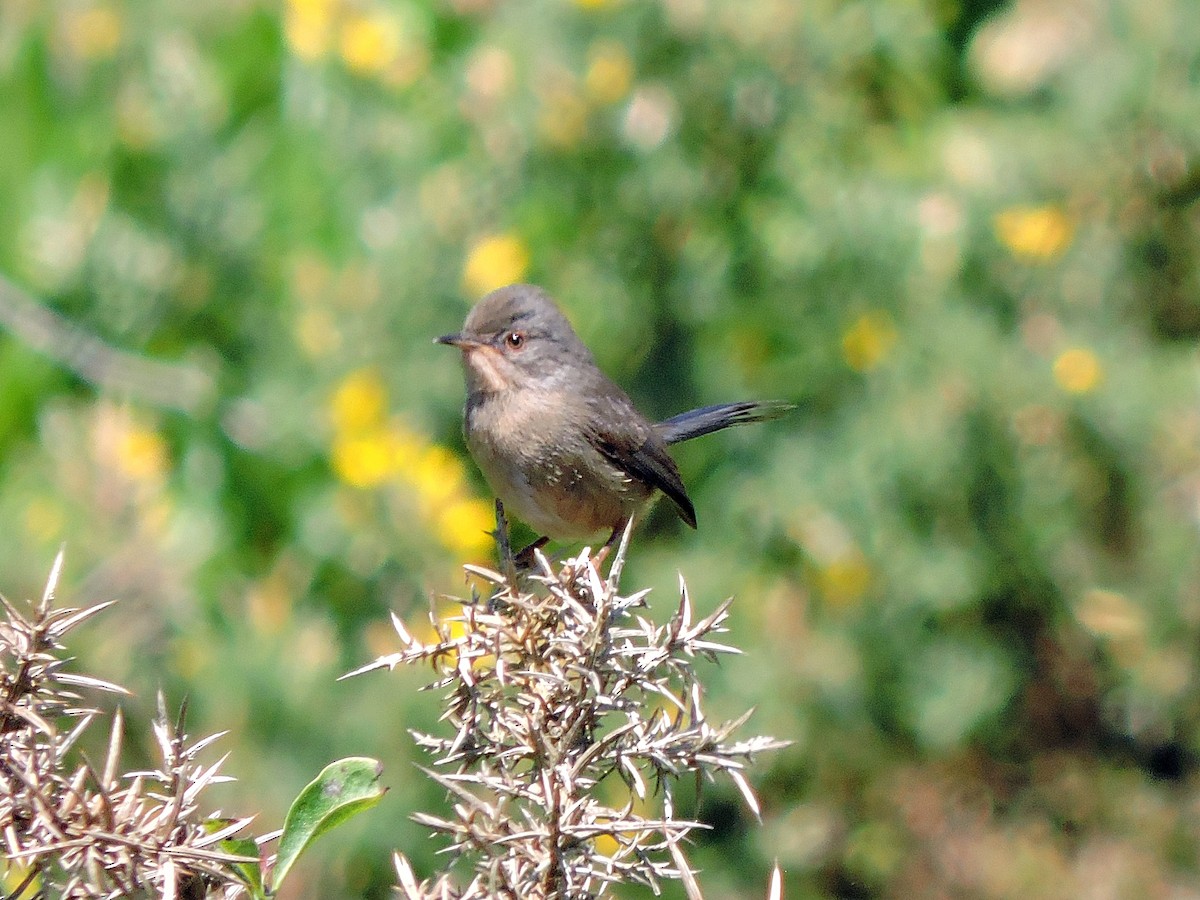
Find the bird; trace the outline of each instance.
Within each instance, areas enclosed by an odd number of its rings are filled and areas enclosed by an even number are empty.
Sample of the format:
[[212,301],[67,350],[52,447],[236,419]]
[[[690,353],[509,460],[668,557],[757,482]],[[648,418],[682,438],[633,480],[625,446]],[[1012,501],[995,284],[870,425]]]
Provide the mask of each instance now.
[[608,548],[657,491],[666,496],[687,526],[697,527],[696,512],[668,446],[737,425],[774,419],[795,407],[782,401],[746,401],[701,407],[654,424],[639,411],[624,390],[604,374],[555,301],[543,288],[529,284],[512,284],[489,292],[471,308],[460,331],[433,339],[461,350],[466,386],[463,431],[467,448],[499,501],[543,536],[522,551],[523,555],[550,539],[571,541],[609,531]]

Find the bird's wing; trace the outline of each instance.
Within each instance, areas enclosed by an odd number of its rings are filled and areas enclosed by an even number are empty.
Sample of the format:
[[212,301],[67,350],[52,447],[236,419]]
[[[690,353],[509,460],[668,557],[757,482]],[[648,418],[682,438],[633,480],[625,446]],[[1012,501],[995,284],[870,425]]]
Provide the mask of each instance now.
[[624,472],[644,483],[662,491],[676,506],[680,516],[690,527],[696,528],[696,514],[676,465],[666,449],[666,445],[650,425],[624,396],[613,397],[602,394],[591,399],[596,407],[605,407],[602,414],[592,420],[598,422],[622,422],[620,430],[600,425],[591,436],[593,445],[610,461]]

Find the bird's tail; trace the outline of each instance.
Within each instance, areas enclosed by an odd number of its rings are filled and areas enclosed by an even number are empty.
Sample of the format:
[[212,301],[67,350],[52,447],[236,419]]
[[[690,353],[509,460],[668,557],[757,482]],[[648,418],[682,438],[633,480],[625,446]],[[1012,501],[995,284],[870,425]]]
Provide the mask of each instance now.
[[780,401],[747,401],[709,406],[685,412],[656,424],[655,429],[660,437],[668,444],[678,443],[736,425],[747,424],[777,418],[794,409],[796,405]]

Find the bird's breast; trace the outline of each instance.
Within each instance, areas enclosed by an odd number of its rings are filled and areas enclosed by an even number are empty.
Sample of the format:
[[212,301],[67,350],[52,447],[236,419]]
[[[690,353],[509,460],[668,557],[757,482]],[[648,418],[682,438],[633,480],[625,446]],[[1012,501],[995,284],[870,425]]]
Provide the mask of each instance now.
[[616,467],[589,442],[585,409],[551,393],[524,391],[472,396],[465,412],[464,431],[469,450],[496,495],[533,529],[556,538],[581,538],[618,527],[648,499],[652,489]]

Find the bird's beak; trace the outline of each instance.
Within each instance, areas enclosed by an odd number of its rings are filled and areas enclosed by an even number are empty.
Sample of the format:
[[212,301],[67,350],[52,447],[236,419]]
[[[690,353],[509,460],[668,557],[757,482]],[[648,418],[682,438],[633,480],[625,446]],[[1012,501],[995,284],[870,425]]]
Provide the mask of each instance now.
[[464,350],[471,350],[485,345],[481,342],[461,333],[442,335],[434,339],[434,343],[454,346]]
[[453,346],[461,350],[467,377],[468,392],[473,392],[484,387],[490,391],[499,391],[507,389],[510,385],[510,378],[503,374],[506,364],[501,352],[494,346],[463,333],[442,335],[434,339],[435,343]]

